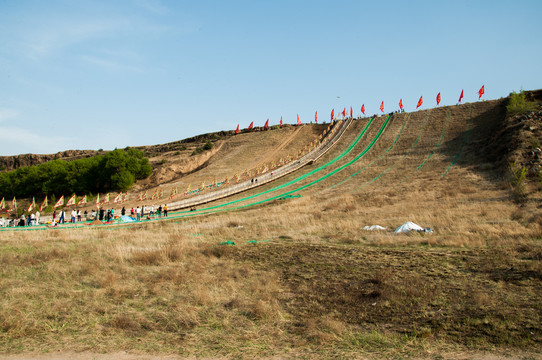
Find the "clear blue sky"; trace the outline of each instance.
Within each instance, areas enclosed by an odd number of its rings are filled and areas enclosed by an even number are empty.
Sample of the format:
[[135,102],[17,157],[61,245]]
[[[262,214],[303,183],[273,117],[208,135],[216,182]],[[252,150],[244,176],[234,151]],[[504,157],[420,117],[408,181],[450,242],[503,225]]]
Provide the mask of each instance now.
[[542,0],[500,1],[312,1],[178,1],[136,0],[116,1],[0,0],[0,155],[27,153],[51,153],[68,149],[108,149],[164,143],[203,133],[247,127],[251,121],[262,127],[268,117],[271,124],[277,124],[282,114],[286,123],[295,123],[297,113],[303,122],[312,121],[317,110],[320,120],[329,121],[330,110],[353,106],[356,115],[364,102],[368,114],[377,113],[380,102],[384,101],[386,112],[396,110],[401,97],[407,111],[413,110],[420,95],[424,96],[424,108],[434,106],[437,93],[442,92],[442,104],[455,104],[461,91],[465,88],[465,102],[476,101],[478,89],[485,84],[485,99],[495,99],[521,89],[539,89],[542,85]]

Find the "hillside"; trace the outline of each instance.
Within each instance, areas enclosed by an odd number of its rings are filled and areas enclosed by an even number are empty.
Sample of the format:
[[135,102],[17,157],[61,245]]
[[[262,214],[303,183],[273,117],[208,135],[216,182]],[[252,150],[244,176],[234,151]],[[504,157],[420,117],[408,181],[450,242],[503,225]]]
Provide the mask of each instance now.
[[[0,350],[7,358],[49,352],[60,358],[100,358],[99,353],[120,354],[126,359],[145,358],[356,358],[501,359],[540,358],[542,313],[542,199],[539,173],[542,114],[539,110],[507,117],[508,98],[351,120],[344,133],[321,158],[272,181],[190,209],[184,207],[170,212],[169,216],[133,223],[89,226],[76,224],[38,231],[2,229],[0,243],[1,279]],[[235,175],[298,152],[328,129],[326,125],[310,124],[236,135],[226,134],[194,141],[181,150],[180,143],[153,153],[154,174],[131,191],[126,207],[172,202],[187,198],[180,193],[172,199],[134,201],[136,195],[144,191],[179,189]],[[410,220],[428,231],[395,234],[393,230]],[[192,156],[192,150],[211,140],[213,149]],[[542,102],[542,90],[528,93],[530,100]],[[233,187],[233,183],[207,189],[204,194]],[[363,227],[378,224],[386,229],[372,232]],[[522,168],[526,178],[513,177]]]

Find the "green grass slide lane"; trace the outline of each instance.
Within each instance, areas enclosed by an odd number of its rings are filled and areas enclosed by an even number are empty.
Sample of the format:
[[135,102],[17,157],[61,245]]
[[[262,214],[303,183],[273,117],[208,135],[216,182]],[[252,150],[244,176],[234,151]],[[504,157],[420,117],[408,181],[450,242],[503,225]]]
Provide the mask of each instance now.
[[[172,219],[179,218],[183,218],[208,214],[212,214],[225,211],[232,211],[262,204],[305,189],[329,177],[349,166],[367,153],[380,137],[389,122],[391,116],[389,115],[377,134],[368,146],[358,155],[352,160],[329,173],[299,188],[283,193],[277,195],[270,198],[259,201],[230,208],[224,208],[224,206],[236,203],[243,200],[251,199],[276,189],[276,188],[248,197],[220,205],[202,209],[195,212],[182,212],[175,216],[171,216]],[[359,141],[361,137],[366,131],[370,124],[369,123],[351,146],[342,154],[333,160],[313,171],[277,188],[282,188],[288,184],[293,183],[319,171],[335,162],[346,155]]]
[[390,171],[412,151],[417,145],[419,141],[428,122],[429,117],[429,113],[427,113],[421,128],[415,140],[411,146],[403,156],[380,174],[368,182],[365,183],[360,186],[354,190],[353,189],[352,193],[357,191],[377,180],[385,174]]
[[327,174],[307,184],[298,188],[275,196],[258,202],[244,205],[236,207],[230,210],[239,209],[260,204],[270,201],[275,200],[283,196],[289,195],[305,189],[314,185],[341,171],[351,165],[365,155],[372,147],[380,137],[389,122],[391,115],[388,115],[386,120],[381,127],[375,137],[367,147],[359,154],[355,158],[343,165],[339,167]]
[[[204,214],[212,213],[212,210],[220,208],[243,201],[251,199],[285,187],[291,185],[308,177],[320,171],[333,164],[348,154],[359,142],[368,129],[374,121],[374,117],[371,117],[362,131],[347,149],[341,154],[334,159],[312,171],[297,178],[291,181],[260,193],[247,197],[207,208],[200,209],[195,212],[189,210],[178,212],[170,212],[171,216],[167,217],[171,219],[182,217],[189,217]],[[47,226],[39,226],[38,228],[20,227],[0,228],[0,231],[31,231],[49,229]],[[55,229],[87,228],[83,226],[62,226]],[[100,225],[95,225],[92,227],[111,226],[111,224],[104,224]],[[114,224],[117,225],[128,225],[133,223],[123,223],[121,224]],[[139,223],[149,222],[149,220],[144,220]],[[279,197],[284,195],[280,194]],[[389,120],[389,116],[386,122]]]
[[[427,162],[433,155],[436,151],[441,146],[446,134],[446,130],[447,130],[450,119],[450,110],[448,110],[446,116],[446,122],[438,142],[435,146],[432,151],[417,167],[415,171],[419,171]],[[397,186],[398,186],[402,184],[411,177],[412,177],[413,173],[404,178]]]
[[[371,125],[375,118],[371,118],[362,131],[350,146],[341,154],[327,163],[313,170],[308,173],[298,177],[286,183],[267,190],[250,196],[235,200],[222,204],[217,205],[206,208],[201,209],[200,211],[212,210],[255,198],[280,189],[298,182],[328,167],[336,162],[341,159],[353,150],[353,149],[359,142],[368,129]],[[191,212],[188,210],[180,213],[186,213]]]
[[381,155],[366,166],[360,170],[356,172],[340,182],[335,184],[328,188],[331,189],[340,185],[356,176],[361,172],[367,169],[391,150],[400,137],[410,117],[410,112],[405,118],[405,120],[398,134],[393,142]]
[[389,122],[391,115],[388,116],[375,137],[367,147],[359,154],[355,158],[325,175],[305,185],[293,190],[274,196],[270,198],[259,201],[253,203],[242,205],[231,208],[223,209],[215,209],[214,207],[203,209],[197,214],[190,214],[180,215],[177,217],[184,217],[207,214],[211,214],[224,211],[230,211],[237,210],[261,204],[278,199],[279,198],[303,190],[316,184],[337,173],[342,170],[351,165],[365,155],[372,147],[380,137]]
[[454,166],[462,154],[465,145],[467,144],[470,137],[471,124],[472,116],[472,104],[470,104],[470,107],[469,118],[467,126],[465,135],[463,139],[463,141],[458,152],[451,163],[446,169],[441,176],[441,178],[444,178],[452,167]]

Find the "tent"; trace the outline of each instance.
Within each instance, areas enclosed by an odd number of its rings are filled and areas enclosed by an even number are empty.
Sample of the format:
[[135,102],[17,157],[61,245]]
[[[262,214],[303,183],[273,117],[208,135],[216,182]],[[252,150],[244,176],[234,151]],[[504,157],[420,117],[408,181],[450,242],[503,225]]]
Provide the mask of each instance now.
[[424,231],[424,228],[412,222],[406,222],[406,223],[397,228],[394,232],[395,233],[408,233],[411,231],[418,231],[416,232]]

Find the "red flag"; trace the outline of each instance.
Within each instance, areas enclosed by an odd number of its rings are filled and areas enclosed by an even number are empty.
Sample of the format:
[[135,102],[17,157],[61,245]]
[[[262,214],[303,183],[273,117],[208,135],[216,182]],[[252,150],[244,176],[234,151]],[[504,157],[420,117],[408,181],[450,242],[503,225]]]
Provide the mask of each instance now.
[[238,134],[239,132],[239,125],[238,123],[236,130],[235,129],[235,134]]
[[421,96],[417,104],[417,105],[416,109],[420,107],[423,103],[423,96]]
[[437,103],[437,107],[440,103],[441,99],[441,93],[439,92],[436,98]]
[[248,128],[249,131],[252,130],[253,126],[253,122],[251,122]]
[[353,110],[351,106],[350,111],[350,117],[353,117]]
[[464,90],[462,90],[458,101],[460,103],[462,99],[464,96]]
[[301,125],[301,122],[298,113],[297,115],[297,124],[300,125]]
[[361,111],[365,116],[365,108],[364,104],[362,104]]
[[281,127],[283,124],[283,120],[281,115],[280,124]]
[[403,110],[403,106],[402,99],[400,99],[399,104],[400,109]]
[[484,85],[483,85],[478,92],[479,96],[479,100],[480,100],[482,96],[485,92],[484,87]]
[[268,118],[264,126],[264,130],[268,130],[269,126],[269,120]]
[[342,113],[343,117],[343,119],[346,115],[346,108],[344,108]]
[[317,111],[315,111],[315,123],[317,123]]
[[384,103],[383,100],[380,106],[380,109],[383,113],[384,111]]
[[331,121],[333,121],[334,117],[334,109],[332,109],[331,114]]

